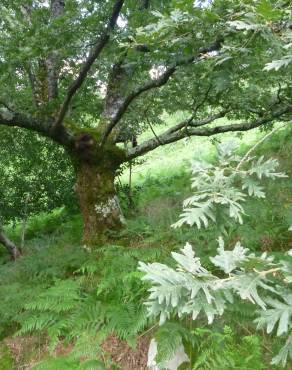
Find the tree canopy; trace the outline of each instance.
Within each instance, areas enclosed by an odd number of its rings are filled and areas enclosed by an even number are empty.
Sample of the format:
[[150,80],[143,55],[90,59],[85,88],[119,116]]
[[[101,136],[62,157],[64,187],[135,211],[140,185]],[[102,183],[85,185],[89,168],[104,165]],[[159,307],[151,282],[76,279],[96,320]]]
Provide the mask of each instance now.
[[[277,71],[271,71],[271,62],[276,70],[280,66],[275,61],[285,57],[291,46],[291,11],[287,2],[260,1],[255,3],[248,1],[230,1],[227,8],[225,1],[197,2],[195,7],[192,1],[107,1],[100,4],[93,1],[70,1],[53,0],[50,7],[47,1],[21,1],[3,2],[1,9],[1,88],[2,124],[11,124],[38,131],[49,136],[53,134],[51,129],[62,125],[71,130],[70,124],[80,127],[92,126],[96,128],[104,116],[109,116],[103,134],[103,142],[115,126],[119,126],[117,136],[132,135],[133,131],[145,123],[146,118],[153,120],[164,110],[171,112],[179,108],[191,112],[188,135],[206,135],[229,129],[241,129],[262,124],[289,113],[289,94],[291,65],[281,68],[281,82]],[[196,128],[225,115],[232,120],[241,118],[248,121],[245,125],[216,129]],[[186,134],[187,130],[175,127],[161,142],[175,140]],[[129,152],[129,156],[137,156],[146,150],[145,146]],[[217,112],[209,117],[208,111]]]
[[[227,6],[224,0],[207,1],[179,0],[168,1],[144,0],[139,1],[123,0],[109,1],[77,0],[25,1],[16,0],[1,2],[0,69],[0,125],[18,127],[34,131],[53,140],[63,146],[72,159],[77,176],[79,198],[86,225],[89,221],[85,211],[91,209],[91,221],[98,208],[118,212],[119,208],[113,200],[114,194],[113,179],[120,164],[138,157],[160,146],[191,136],[210,136],[230,131],[243,131],[258,127],[267,127],[275,121],[290,122],[292,109],[291,92],[291,7],[287,1],[230,1]],[[158,135],[154,126],[163,124],[161,117],[163,111],[172,114],[179,110],[185,112],[186,119],[167,128]],[[151,127],[153,138],[127,146],[139,133]],[[95,194],[89,194],[86,183],[94,181],[93,173],[102,173],[103,180],[94,186]],[[109,190],[101,196],[100,185],[103,182]],[[114,219],[111,224],[120,224],[120,220]]]

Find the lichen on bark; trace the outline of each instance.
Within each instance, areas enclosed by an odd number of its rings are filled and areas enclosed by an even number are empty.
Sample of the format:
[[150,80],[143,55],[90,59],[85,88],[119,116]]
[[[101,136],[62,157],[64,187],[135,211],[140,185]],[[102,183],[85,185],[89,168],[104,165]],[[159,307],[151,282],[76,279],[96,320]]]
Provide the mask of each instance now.
[[119,230],[124,225],[124,220],[118,200],[114,182],[116,172],[119,166],[123,161],[123,150],[113,145],[108,145],[99,152],[96,148],[87,148],[81,154],[77,147],[74,158],[77,181],[76,186],[76,190],[84,223],[83,242],[87,245],[102,245],[108,241],[110,237],[110,232]]

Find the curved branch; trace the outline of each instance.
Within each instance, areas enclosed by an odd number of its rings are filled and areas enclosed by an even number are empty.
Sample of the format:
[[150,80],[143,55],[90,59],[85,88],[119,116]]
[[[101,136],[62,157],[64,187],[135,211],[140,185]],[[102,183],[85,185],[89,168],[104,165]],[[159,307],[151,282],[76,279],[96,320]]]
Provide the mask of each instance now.
[[87,59],[83,65],[80,71],[78,76],[69,88],[65,99],[58,115],[54,124],[52,128],[53,131],[57,129],[62,123],[65,116],[67,112],[71,101],[77,90],[81,87],[89,72],[91,67],[107,44],[110,38],[110,33],[114,29],[119,15],[125,0],[116,0],[113,10],[108,23],[104,31],[91,51]]
[[136,147],[129,150],[127,154],[127,160],[133,159],[159,147],[159,146],[178,141],[186,137],[193,136],[211,136],[222,133],[240,131],[247,131],[256,128],[273,121],[288,113],[292,113],[292,105],[281,109],[276,112],[272,112],[268,115],[252,122],[247,122],[235,124],[221,125],[219,126],[203,128],[199,126],[204,126],[221,117],[212,116],[201,121],[189,125],[187,130],[183,129],[186,124],[189,120],[184,121],[171,128],[158,136],[160,142],[158,142],[157,138],[153,138],[144,142]]
[[10,126],[11,127],[16,126],[20,128],[23,128],[40,133],[46,136],[51,136],[49,133],[49,123],[42,121],[37,120],[31,117],[29,117],[21,113],[16,112],[12,110],[8,106],[1,103],[4,108],[0,109],[0,125]]
[[15,260],[21,256],[21,252],[18,248],[4,233],[1,224],[0,227],[0,242],[7,250],[11,256],[12,259]]
[[194,113],[190,118],[189,118],[172,127],[163,134],[171,134],[178,131],[182,129],[186,132],[187,136],[188,136],[189,131],[189,127],[201,127],[206,125],[216,120],[224,117],[229,111],[227,109],[215,114],[207,117],[199,121],[194,121],[195,115]]
[[106,128],[102,140],[102,144],[105,142],[113,129],[123,116],[127,110],[130,104],[143,93],[153,89],[161,87],[167,84],[172,75],[177,71],[178,67],[185,66],[195,62],[199,62],[204,58],[204,54],[214,51],[220,50],[223,40],[219,38],[215,43],[207,47],[199,49],[198,54],[190,57],[181,59],[175,62],[172,66],[168,67],[160,77],[154,80],[150,80],[143,85],[132,91],[124,100],[120,105],[119,109]]
[[59,130],[52,133],[51,128],[53,120],[37,119],[15,111],[5,103],[0,101],[0,125],[12,127],[16,127],[25,129],[36,132],[57,142],[65,147],[71,147],[74,143],[74,138],[72,138],[69,132],[62,126]]

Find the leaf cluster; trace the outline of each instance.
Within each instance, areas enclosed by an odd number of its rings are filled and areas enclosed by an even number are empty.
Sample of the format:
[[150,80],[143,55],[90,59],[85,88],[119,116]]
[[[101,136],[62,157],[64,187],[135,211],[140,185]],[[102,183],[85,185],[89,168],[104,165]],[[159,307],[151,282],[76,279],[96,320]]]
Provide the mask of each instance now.
[[[146,305],[150,316],[160,316],[160,325],[172,318],[177,317],[181,318],[190,317],[194,320],[204,315],[210,325],[216,316],[221,316],[228,307],[233,304],[235,295],[249,302],[262,309],[258,312],[259,318],[255,320],[258,324],[258,328],[267,327],[268,334],[277,326],[277,335],[289,334],[292,327],[292,312],[290,287],[285,284],[292,272],[291,267],[284,261],[275,262],[265,253],[260,256],[251,253],[238,242],[232,251],[225,250],[223,239],[220,237],[217,256],[210,257],[211,263],[222,272],[216,276],[203,267],[199,258],[195,254],[190,244],[186,244],[180,253],[172,252],[172,256],[177,264],[176,270],[165,265],[156,263],[152,264],[147,264],[140,262],[139,270],[145,273],[143,279],[151,282],[150,294]],[[275,365],[281,362],[285,365],[289,356],[291,356],[290,339],[288,339],[285,350],[272,360]]]
[[247,197],[264,198],[265,194],[263,186],[260,185],[260,181],[264,178],[274,179],[285,177],[285,174],[275,171],[279,165],[277,159],[269,159],[265,160],[263,156],[257,159],[253,157],[244,157],[235,153],[239,146],[234,142],[228,141],[217,145],[217,152],[214,164],[203,161],[195,161],[192,166],[192,187],[194,190],[194,195],[186,199],[183,204],[183,212],[180,217],[180,220],[172,226],[176,228],[180,227],[184,224],[195,225],[199,228],[209,226],[210,221],[215,222],[222,231],[230,219],[241,224],[243,223],[244,210],[243,205]]

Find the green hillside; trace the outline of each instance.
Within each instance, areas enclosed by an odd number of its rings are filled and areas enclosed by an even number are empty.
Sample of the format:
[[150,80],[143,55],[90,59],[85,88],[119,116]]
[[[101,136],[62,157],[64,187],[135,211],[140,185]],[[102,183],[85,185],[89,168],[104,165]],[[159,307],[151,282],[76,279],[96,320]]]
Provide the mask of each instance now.
[[[59,209],[49,214],[42,214],[31,218],[27,226],[24,256],[14,263],[7,263],[7,256],[1,248],[2,264],[0,268],[0,287],[1,369],[28,369],[35,364],[34,369],[49,369],[114,368],[110,364],[116,361],[120,368],[138,369],[145,359],[150,334],[157,329],[152,319],[147,318],[143,302],[147,296],[147,286],[140,281],[141,273],[137,271],[138,261],[172,263],[169,257],[171,251],[178,250],[188,241],[194,246],[197,253],[208,266],[208,257],[216,250],[215,227],[201,230],[188,227],[174,229],[169,226],[176,221],[181,211],[181,203],[190,193],[190,175],[186,159],[196,147],[196,141],[177,145],[170,150],[161,172],[156,170],[162,163],[158,153],[153,153],[141,167],[134,168],[136,175],[133,182],[132,197],[129,201],[126,185],[127,174],[123,174],[123,185],[120,189],[120,195],[127,220],[127,226],[122,232],[112,235],[113,243],[93,251],[79,243],[82,228],[80,216],[68,213],[65,209]],[[291,207],[292,191],[291,180],[287,178],[268,182],[267,198],[247,202],[245,221],[243,225],[233,227],[226,239],[228,246],[240,239],[245,246],[256,252],[269,251],[279,255],[292,248],[292,238],[287,229],[292,222],[292,211]],[[216,322],[215,329],[223,338],[209,336],[209,332],[196,334],[196,340],[214,341],[214,353],[208,356],[218,356],[221,341],[225,343],[232,356],[244,357],[246,351],[252,350],[251,369],[270,368],[268,364],[280,342],[255,331],[250,319],[253,315],[248,306],[236,305],[232,313],[221,322]],[[257,148],[257,153],[279,158],[280,169],[291,176],[292,172],[290,157],[292,146],[291,131],[279,131]],[[212,144],[207,141],[199,155],[211,159],[214,153]],[[6,229],[10,237],[18,243],[22,225]],[[241,151],[246,151],[248,147],[245,143],[259,138],[262,134],[249,134],[242,139]],[[205,356],[203,347],[198,346],[198,355]]]

